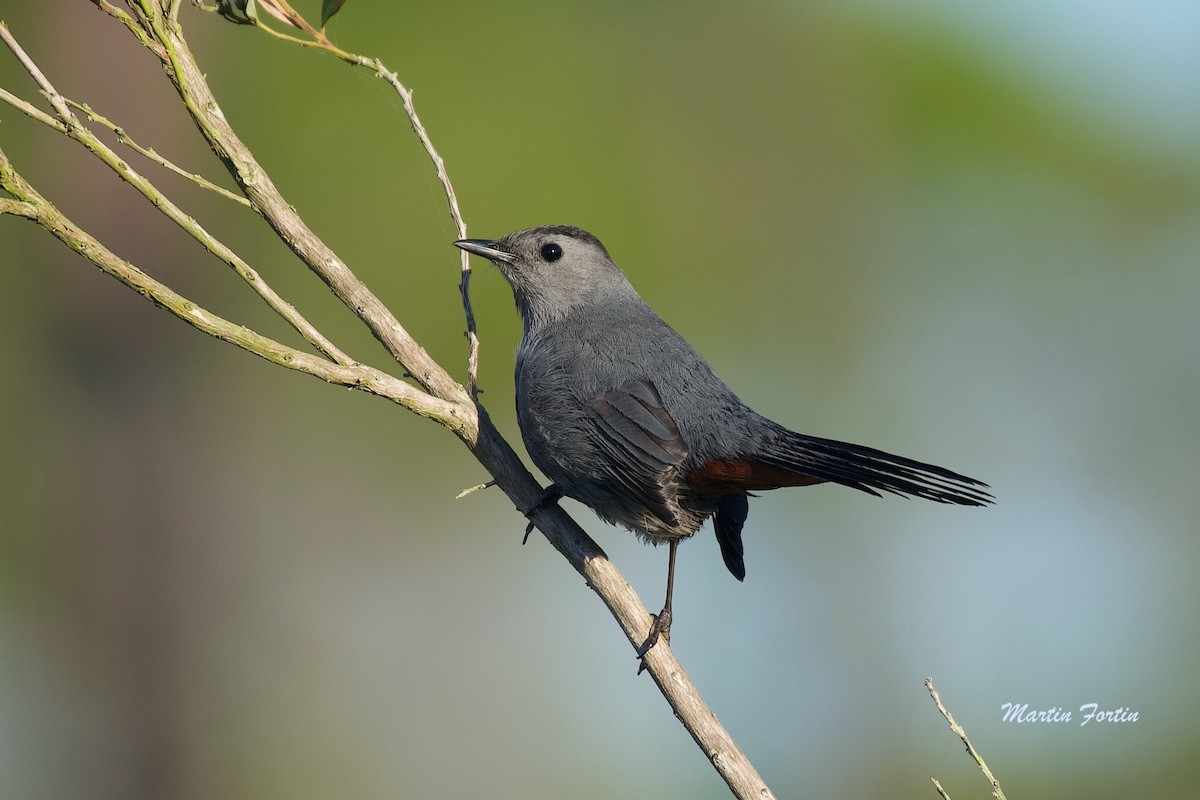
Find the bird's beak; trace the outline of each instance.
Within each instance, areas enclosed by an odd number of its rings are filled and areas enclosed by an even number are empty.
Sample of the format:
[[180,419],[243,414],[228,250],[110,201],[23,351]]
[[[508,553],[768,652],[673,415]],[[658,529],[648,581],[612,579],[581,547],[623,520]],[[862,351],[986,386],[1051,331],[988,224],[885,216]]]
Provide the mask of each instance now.
[[469,253],[481,256],[493,262],[511,263],[516,258],[513,254],[499,248],[499,243],[493,240],[475,239],[464,239],[453,242],[455,246]]

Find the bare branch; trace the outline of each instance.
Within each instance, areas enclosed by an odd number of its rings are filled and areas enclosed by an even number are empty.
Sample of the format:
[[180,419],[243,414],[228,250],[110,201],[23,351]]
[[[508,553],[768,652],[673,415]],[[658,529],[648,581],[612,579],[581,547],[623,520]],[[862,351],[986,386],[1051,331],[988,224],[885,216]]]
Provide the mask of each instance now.
[[247,199],[213,183],[197,173],[188,172],[162,156],[154,149],[141,146],[126,133],[125,129],[94,110],[87,103],[80,103],[67,98],[68,105],[80,111],[91,121],[101,125],[112,131],[121,143],[150,160],[186,179],[195,183],[201,187],[248,208],[252,207]]
[[[471,395],[421,348],[391,313],[299,217],[225,119],[177,24],[165,15],[166,0],[131,2],[133,17],[101,0],[92,2],[118,19],[161,59],[166,72],[203,135],[256,209],[284,241],[365,324],[390,353],[428,393],[382,372],[358,364],[342,365],[293,349],[207,312],[108,251],[101,243],[74,225],[22,180],[0,151],[0,181],[16,200],[0,206],[0,211],[29,216],[100,268],[195,327],[283,366],[388,398],[447,426],[463,441],[518,508],[530,508],[543,490]],[[736,796],[743,798],[773,798],[770,790],[700,696],[696,688],[664,640],[644,658],[648,670],[675,713]],[[538,512],[536,525],[596,592],[621,626],[633,649],[645,639],[653,619],[633,590],[595,542],[559,507]],[[429,143],[427,148],[443,182],[461,236],[466,234],[443,162]],[[462,288],[469,326],[474,329],[466,292],[469,270],[464,269]],[[79,131],[66,121],[67,135],[82,138],[87,129],[77,120]],[[429,140],[413,111],[409,116],[420,138]],[[411,107],[411,93],[405,89],[406,105]]]
[[[136,189],[162,212],[240,276],[282,317],[313,346],[340,364],[352,364],[356,361],[344,353],[331,342],[294,307],[275,292],[254,269],[229,248],[202,227],[197,220],[184,212],[143,176],[138,173],[90,131],[71,110],[70,105],[80,105],[64,98],[18,43],[4,24],[0,22],[0,37],[40,86],[59,116],[62,125],[51,125],[85,147]],[[41,116],[33,116],[41,122]]]
[[[943,704],[939,695],[933,685],[932,678],[928,677],[923,681],[938,710],[948,722],[950,730],[958,736],[964,744],[967,752],[973,759],[979,767],[992,788],[992,794],[995,800],[1006,800],[999,783],[981,756],[969,740],[964,728],[956,722],[951,714]],[[939,792],[945,796],[945,792],[935,779],[934,782]]]
[[37,218],[37,208],[32,204],[20,201],[8,199],[0,199],[0,214],[8,214],[33,220]]
[[[775,797],[753,765],[709,707],[665,640],[661,640],[644,657],[646,668],[677,717],[737,798],[767,800]],[[627,580],[599,547],[557,503],[536,514],[535,525],[588,583],[620,625],[633,651],[646,639],[653,618]],[[472,451],[518,508],[531,508],[542,495],[542,490],[507,443],[496,430],[483,408],[479,406],[479,437]]]
[[[32,119],[58,131],[63,134],[67,134],[67,126],[57,119],[4,89],[0,87],[0,100],[25,114]],[[4,23],[0,23],[0,36],[7,32],[7,28]]]
[[[412,90],[403,85],[395,72],[388,71],[379,59],[359,57],[358,63],[371,69],[381,78],[389,83],[400,96],[413,129],[435,166],[438,178],[446,194],[449,210],[455,225],[458,238],[467,238],[467,229],[461,213],[456,195],[443,159],[434,146],[415,109]],[[478,394],[477,378],[480,346],[469,291],[470,278],[472,274],[469,254],[465,251],[460,251],[460,290],[467,327],[466,334],[468,341],[468,391],[472,399],[476,399]]]
[[134,8],[141,23],[164,49],[166,56],[164,68],[205,139],[225,165],[252,204],[283,240],[331,289],[338,298],[359,317],[388,351],[423,388],[442,399],[461,404],[470,404],[469,395],[411,336],[391,312],[308,226],[282,195],[253,155],[230,126],[180,31],[163,18],[161,11],[147,3]]
[[[275,30],[269,26],[255,23],[262,30],[278,38],[300,45],[322,49],[350,63],[370,69],[379,77],[389,83],[400,97],[413,130],[433,163],[447,199],[448,207],[458,238],[466,238],[467,230],[444,160],[434,145],[416,111],[412,91],[401,82],[396,73],[390,70],[377,58],[370,58],[346,52],[331,43],[322,29],[318,31],[284,0],[262,0],[262,8],[278,19],[306,32],[313,40],[307,41]],[[479,338],[469,292],[469,284],[472,273],[469,254],[460,251],[460,293],[464,311],[468,346],[467,393],[473,401],[478,397]]]
[[69,120],[75,118],[64,99],[54,88],[44,74],[12,36],[6,23],[0,21],[0,37],[13,53],[20,63],[40,87],[61,120],[69,126]]
[[326,381],[387,398],[421,415],[437,420],[465,438],[475,438],[476,419],[469,408],[433,397],[397,378],[365,365],[341,365],[285,345],[212,313],[180,295],[113,253],[95,238],[77,226],[41,195],[16,171],[4,151],[0,148],[0,186],[20,201],[0,201],[0,212],[14,213],[36,222],[69,247],[97,265],[102,270],[197,329],[235,345],[280,366],[312,375]]

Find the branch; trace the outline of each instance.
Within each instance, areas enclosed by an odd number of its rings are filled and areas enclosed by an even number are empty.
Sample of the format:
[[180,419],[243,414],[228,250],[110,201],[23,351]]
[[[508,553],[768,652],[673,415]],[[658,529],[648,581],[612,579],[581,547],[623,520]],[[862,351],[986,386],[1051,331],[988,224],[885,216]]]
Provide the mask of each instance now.
[[113,253],[94,237],[77,226],[41,195],[16,171],[4,151],[0,148],[0,187],[18,200],[0,200],[0,213],[11,213],[36,222],[66,245],[97,265],[100,269],[195,328],[239,347],[277,365],[312,375],[328,382],[356,389],[391,400],[423,416],[439,421],[463,437],[475,437],[475,415],[465,412],[462,406],[435,398],[388,374],[364,365],[342,365],[288,346],[221,317],[192,302]]
[[[395,72],[390,71],[377,59],[358,58],[358,63],[371,69],[382,79],[388,82],[401,97],[406,113],[415,132],[436,168],[438,178],[445,192],[450,213],[455,225],[458,240],[467,238],[467,228],[460,211],[458,201],[444,161],[434,146],[415,109],[412,90],[403,85]],[[479,341],[469,293],[469,284],[471,275],[470,256],[466,251],[460,251],[460,290],[467,327],[466,333],[468,340],[468,391],[472,399],[477,399],[478,393],[477,381],[479,352]]]
[[168,21],[161,7],[151,0],[141,0],[131,7],[143,29],[163,50],[163,67],[201,133],[257,211],[302,261],[327,284],[337,297],[358,316],[398,363],[426,390],[435,396],[454,403],[470,404],[469,395],[412,337],[391,312],[350,269],[308,226],[282,195],[253,155],[230,126],[178,26]]
[[0,37],[42,89],[58,117],[56,121],[23,102],[12,103],[9,92],[0,92],[0,97],[31,117],[79,142],[149,200],[165,215],[236,272],[284,319],[312,345],[340,364],[353,364],[354,360],[341,351],[300,314],[297,309],[277,294],[254,269],[229,248],[204,229],[194,218],[184,212],[147,179],[135,171],[87,128],[71,110],[72,102],[63,97],[13,37],[5,24],[0,22]]
[[33,204],[9,199],[0,199],[0,215],[8,214],[33,220],[37,218],[37,209]]
[[[254,207],[293,251],[363,322],[422,389],[375,369],[356,363],[342,364],[289,347],[207,311],[109,251],[96,239],[75,225],[29,185],[0,150],[0,184],[14,199],[0,201],[0,212],[32,219],[99,268],[194,327],[281,366],[384,397],[445,425],[461,439],[518,508],[530,508],[541,495],[541,488],[468,390],[456,382],[410,335],[386,307],[305,224],[227,122],[172,15],[179,0],[130,0],[131,15],[103,0],[91,1],[123,24],[158,58],[202,134]],[[772,793],[706,704],[665,640],[646,654],[645,665],[674,712],[737,797],[772,798]],[[537,513],[536,524],[609,608],[634,649],[646,638],[653,619],[631,587],[599,547],[561,508],[554,506]],[[361,60],[362,64],[377,70],[403,97],[410,121],[437,167],[461,236],[466,234],[445,167],[416,116],[409,91],[377,61]],[[107,164],[107,147],[89,147],[90,133],[46,80],[43,85],[59,119],[37,112],[30,115],[84,144]],[[163,196],[135,172],[110,164],[126,181],[144,181],[146,196],[157,204]],[[461,288],[470,334],[474,331],[467,286],[470,271],[464,263]],[[472,343],[471,371],[477,358],[477,342]]]
[[[934,687],[931,677],[926,677],[924,683],[938,710],[948,722],[950,730],[958,736],[965,745],[967,753],[973,758],[992,788],[992,794],[995,800],[1007,800],[999,783],[979,753],[975,749],[968,738],[964,728],[956,722],[951,714],[942,703],[940,696]],[[948,798],[947,794],[938,781],[932,779],[937,790],[942,796]]]
[[[312,38],[307,40],[279,32],[261,22],[257,16],[236,17],[237,21],[247,21],[274,37],[303,46],[321,49],[348,63],[370,69],[380,78],[388,83],[399,96],[414,132],[433,163],[446,196],[449,212],[456,229],[457,239],[467,238],[467,229],[444,161],[431,140],[415,109],[412,91],[399,80],[397,73],[388,69],[379,58],[370,58],[348,52],[336,46],[328,39],[323,30],[318,30],[284,0],[258,0],[261,8],[280,21],[304,32]],[[472,272],[469,253],[460,250],[460,291],[467,328],[468,349],[467,392],[473,401],[478,395],[477,381],[480,343],[469,293],[469,285]],[[218,0],[214,7],[200,5],[206,10],[215,10],[227,16],[237,13],[229,3]]]
[[72,107],[83,113],[90,121],[100,124],[113,132],[119,142],[152,161],[201,187],[248,208],[252,207],[247,199],[213,183],[197,173],[190,173],[163,157],[152,148],[143,147],[130,137],[125,130],[84,103],[79,103],[68,98],[66,102]]
[[[697,688],[665,640],[661,639],[643,658],[647,670],[677,717],[737,798],[768,800],[775,797],[747,757],[702,698]],[[546,507],[535,516],[535,525],[586,581],[616,619],[634,651],[649,635],[652,617],[630,584],[600,548],[558,504]],[[517,455],[495,429],[485,411],[480,407],[478,442],[472,451],[518,508],[530,508],[542,497],[542,489],[524,467]]]

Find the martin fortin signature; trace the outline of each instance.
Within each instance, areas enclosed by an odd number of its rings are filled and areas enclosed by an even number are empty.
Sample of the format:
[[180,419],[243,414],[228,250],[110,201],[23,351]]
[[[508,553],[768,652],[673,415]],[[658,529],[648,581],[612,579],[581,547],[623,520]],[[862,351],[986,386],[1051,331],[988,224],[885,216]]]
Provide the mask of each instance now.
[[1077,713],[1055,706],[1043,710],[1031,709],[1027,703],[1015,703],[1009,702],[1001,705],[1003,722],[1027,723],[1069,723],[1075,719],[1074,714],[1078,713],[1080,719],[1079,726],[1082,727],[1093,721],[1097,722],[1124,723],[1139,721],[1139,712],[1123,706],[1115,709],[1101,709],[1098,703],[1093,702],[1081,704]]

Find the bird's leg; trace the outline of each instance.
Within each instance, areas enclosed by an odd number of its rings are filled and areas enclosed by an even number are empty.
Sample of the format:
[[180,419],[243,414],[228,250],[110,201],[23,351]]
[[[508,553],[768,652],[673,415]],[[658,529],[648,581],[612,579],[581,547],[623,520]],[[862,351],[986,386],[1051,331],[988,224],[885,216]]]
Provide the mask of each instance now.
[[[655,617],[646,640],[642,644],[636,652],[637,658],[642,659],[657,643],[661,636],[669,640],[669,633],[672,621],[672,601],[676,554],[677,549],[680,539],[672,537],[669,541],[669,563],[665,603],[663,609]],[[644,661],[638,672],[644,668]]]
[[[537,502],[524,513],[527,518],[531,517],[534,513],[555,503],[564,496],[563,492],[558,485],[552,483],[545,490]],[[532,519],[528,524],[525,530],[522,545],[526,543],[528,538],[535,526]]]

